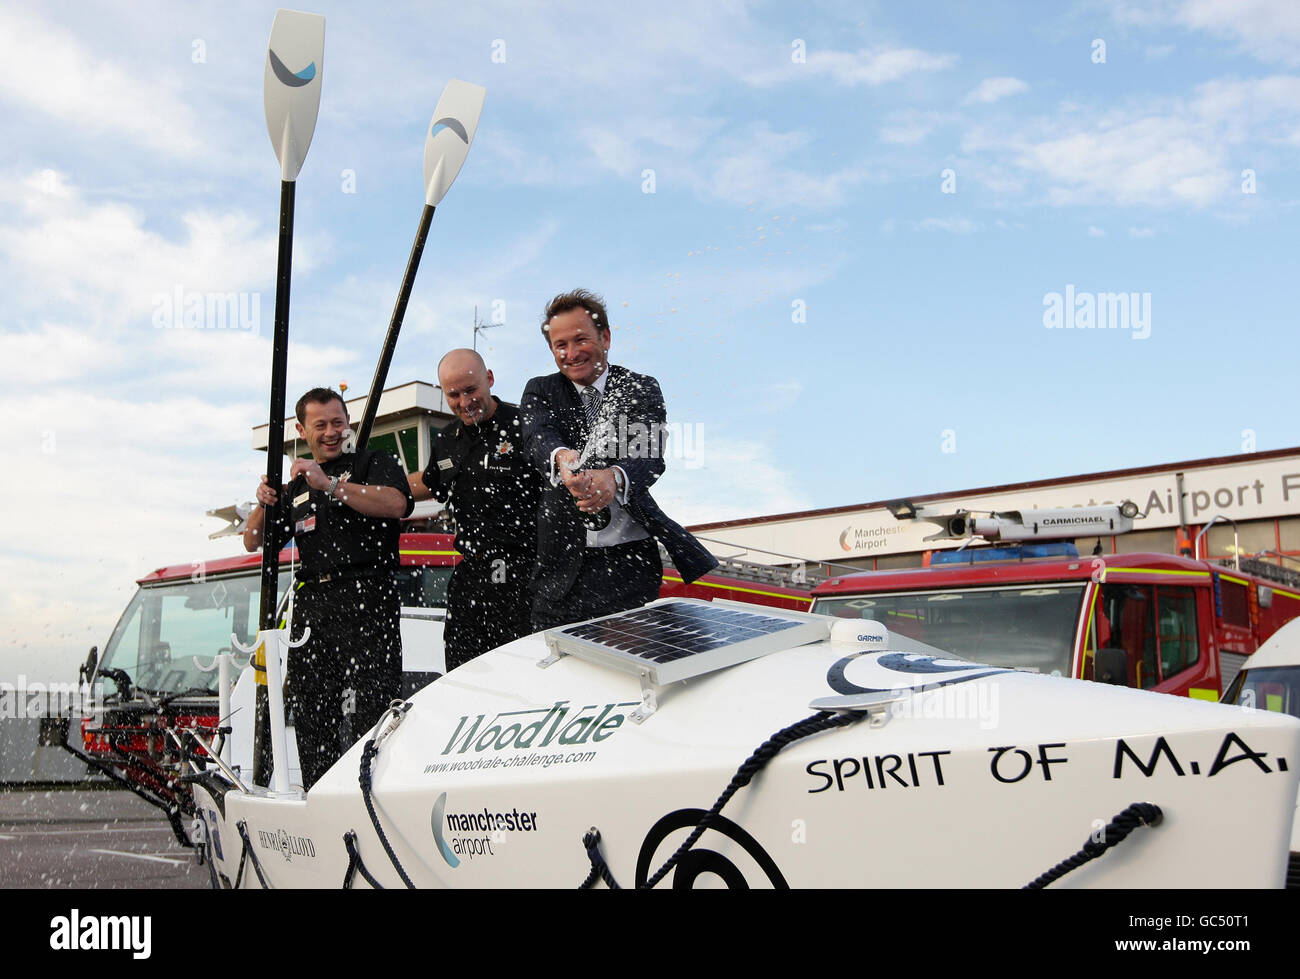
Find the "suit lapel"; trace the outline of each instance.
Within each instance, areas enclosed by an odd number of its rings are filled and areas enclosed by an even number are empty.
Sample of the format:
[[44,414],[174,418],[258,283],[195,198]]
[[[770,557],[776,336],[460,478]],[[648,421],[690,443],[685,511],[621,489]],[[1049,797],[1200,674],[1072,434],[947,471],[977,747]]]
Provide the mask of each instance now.
[[585,442],[587,431],[585,412],[580,398],[571,381],[561,373],[557,372],[554,376],[559,392],[557,407],[562,407],[560,422],[566,437],[579,452]]

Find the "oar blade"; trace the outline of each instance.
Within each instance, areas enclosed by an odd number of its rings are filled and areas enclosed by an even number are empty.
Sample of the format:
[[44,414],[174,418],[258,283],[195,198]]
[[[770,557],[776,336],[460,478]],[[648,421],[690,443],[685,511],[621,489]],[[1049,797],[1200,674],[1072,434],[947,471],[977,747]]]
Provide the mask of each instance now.
[[440,203],[459,173],[475,136],[486,93],[483,87],[459,80],[453,79],[447,85],[436,107],[427,135],[424,159],[424,175],[427,205],[434,206]]
[[269,41],[264,78],[264,103],[268,132],[282,169],[282,181],[294,181],[302,167],[314,133],[320,101],[325,25],[325,17],[315,14],[285,9],[276,12]]

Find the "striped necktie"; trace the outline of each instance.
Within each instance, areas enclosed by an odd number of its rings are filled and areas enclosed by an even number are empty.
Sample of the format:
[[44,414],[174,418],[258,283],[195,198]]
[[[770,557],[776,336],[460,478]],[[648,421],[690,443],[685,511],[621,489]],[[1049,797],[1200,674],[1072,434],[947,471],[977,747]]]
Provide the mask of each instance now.
[[589,429],[593,429],[597,419],[601,395],[598,389],[593,386],[584,389],[582,398],[584,409]]

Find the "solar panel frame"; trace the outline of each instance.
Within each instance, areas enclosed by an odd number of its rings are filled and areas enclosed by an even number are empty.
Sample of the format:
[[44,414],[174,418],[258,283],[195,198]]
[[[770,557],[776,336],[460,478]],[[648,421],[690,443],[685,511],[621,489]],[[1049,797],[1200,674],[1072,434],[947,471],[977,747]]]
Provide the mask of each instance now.
[[744,608],[685,598],[663,599],[639,608],[547,630],[543,636],[553,654],[566,655],[640,676],[659,686],[723,669],[775,652],[830,638],[830,625],[823,617],[762,607]]

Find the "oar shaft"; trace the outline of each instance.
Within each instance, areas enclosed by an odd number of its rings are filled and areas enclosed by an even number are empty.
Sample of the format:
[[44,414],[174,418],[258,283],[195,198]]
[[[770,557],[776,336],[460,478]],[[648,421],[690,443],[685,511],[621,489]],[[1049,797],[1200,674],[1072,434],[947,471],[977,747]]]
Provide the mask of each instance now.
[[[295,181],[282,181],[270,397],[266,470],[267,482],[277,493],[281,493],[283,480],[282,463],[284,448],[284,424],[294,207]],[[279,568],[278,556],[283,543],[280,525],[272,520],[269,506],[264,520],[261,574],[260,614],[260,629],[274,629]]]
[[[270,398],[266,471],[268,484],[278,493],[282,492],[283,474],[284,422],[295,188],[295,181],[282,181]],[[275,629],[279,568],[278,558],[282,544],[280,524],[272,518],[273,512],[268,506],[264,514],[259,623],[261,631]],[[267,732],[269,721],[266,685],[257,685],[255,700],[253,782],[259,785],[265,785],[268,749]],[[263,649],[263,656],[269,656],[273,652]]]
[[385,341],[370,388],[362,421],[357,433],[356,444],[358,451],[366,447],[376,418],[379,402],[395,350],[406,311],[435,209],[434,205],[425,204],[389,325]]

